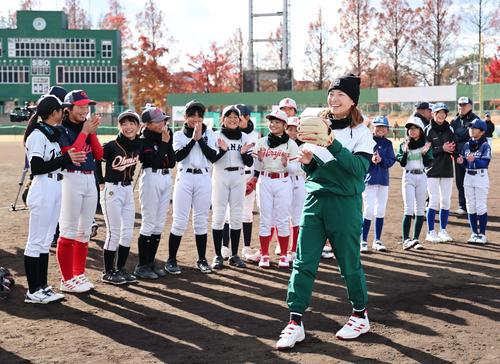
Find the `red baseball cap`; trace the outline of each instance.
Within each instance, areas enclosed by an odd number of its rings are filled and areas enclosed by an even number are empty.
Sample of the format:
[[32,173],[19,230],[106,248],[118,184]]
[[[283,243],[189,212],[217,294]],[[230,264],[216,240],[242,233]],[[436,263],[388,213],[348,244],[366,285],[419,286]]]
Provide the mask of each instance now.
[[90,105],[94,105],[97,103],[93,100],[89,99],[89,98],[87,94],[84,90],[73,90],[68,93],[65,97],[65,102],[73,105],[82,106]]

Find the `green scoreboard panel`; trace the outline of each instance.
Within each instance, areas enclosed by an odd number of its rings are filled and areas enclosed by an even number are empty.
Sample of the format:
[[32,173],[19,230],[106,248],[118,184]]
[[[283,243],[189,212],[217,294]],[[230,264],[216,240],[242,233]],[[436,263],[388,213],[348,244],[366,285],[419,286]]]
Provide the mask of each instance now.
[[28,100],[36,100],[53,85],[59,85],[68,90],[85,89],[91,98],[99,102],[110,102],[116,105],[121,104],[122,86],[121,46],[120,32],[116,30],[85,30],[69,29],[66,13],[59,11],[17,11],[17,29],[0,29],[0,104],[10,101],[21,103]]

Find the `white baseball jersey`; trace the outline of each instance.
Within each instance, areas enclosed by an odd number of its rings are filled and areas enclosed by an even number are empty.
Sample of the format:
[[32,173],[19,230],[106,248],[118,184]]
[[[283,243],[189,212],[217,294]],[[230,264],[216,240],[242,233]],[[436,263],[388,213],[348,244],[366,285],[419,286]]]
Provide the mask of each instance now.
[[[61,203],[61,182],[54,178],[49,178],[48,174],[34,175],[26,201],[30,211],[28,237],[24,255],[32,257],[38,257],[49,252],[50,247],[56,228],[60,213]],[[50,161],[60,156],[61,152],[60,145],[56,142],[51,142],[40,130],[36,129],[29,135],[26,141],[25,150],[29,162],[34,157],[42,158],[45,161]],[[60,168],[51,172],[53,177],[62,170]]]
[[244,166],[240,151],[244,144],[249,143],[247,134],[242,133],[241,139],[237,140],[227,138],[221,131],[218,131],[214,133],[215,135],[215,140],[222,139],[226,144],[228,148],[224,155],[213,165],[214,173],[221,172],[226,168],[235,167],[241,167],[243,171]]
[[[177,163],[178,170],[189,168],[198,169],[206,168],[210,171],[212,167],[212,164],[204,155],[198,142],[197,141],[187,156],[181,161]],[[180,130],[174,133],[173,146],[174,151],[184,148],[192,139],[184,134],[183,130]],[[211,129],[207,128],[202,136],[206,143],[211,149],[218,150],[215,134]]]
[[[255,159],[254,165],[256,170],[280,173],[295,173],[300,167],[298,163],[298,147],[295,141],[289,139],[287,143],[281,144],[274,148],[270,148],[267,142],[268,137],[259,138],[253,150],[253,155]],[[282,162],[282,155],[286,153],[288,154],[288,163],[285,167]],[[258,153],[261,149],[265,152],[262,161],[258,161]]]

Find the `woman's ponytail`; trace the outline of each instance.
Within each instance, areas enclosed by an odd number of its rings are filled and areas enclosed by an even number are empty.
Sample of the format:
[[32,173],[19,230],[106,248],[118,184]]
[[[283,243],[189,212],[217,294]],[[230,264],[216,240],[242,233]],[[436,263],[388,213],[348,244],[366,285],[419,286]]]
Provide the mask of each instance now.
[[38,120],[39,115],[38,112],[35,112],[30,118],[25,131],[23,139],[23,143],[25,144],[27,139],[31,133],[32,133],[36,126],[36,124]]

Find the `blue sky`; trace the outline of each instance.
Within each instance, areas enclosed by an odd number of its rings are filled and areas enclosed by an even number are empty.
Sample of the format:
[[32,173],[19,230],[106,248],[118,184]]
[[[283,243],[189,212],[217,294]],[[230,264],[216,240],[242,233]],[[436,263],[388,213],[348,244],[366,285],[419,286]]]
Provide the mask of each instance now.
[[[164,14],[165,24],[168,30],[167,34],[178,41],[171,48],[174,56],[179,57],[179,63],[174,67],[188,69],[185,53],[196,54],[201,50],[207,50],[211,42],[225,43],[235,31],[238,26],[242,28],[244,38],[248,37],[248,0],[156,0]],[[291,0],[290,13],[291,43],[291,65],[294,69],[296,78],[302,78],[302,72],[305,62],[304,55],[308,24],[315,19],[320,5],[328,25],[333,26],[338,17],[338,10],[341,0]],[[107,9],[107,0],[82,0],[80,5],[91,13],[94,26]],[[255,36],[265,38],[279,26],[279,18],[262,18],[255,21]],[[144,2],[135,0],[122,0],[121,3],[127,15],[131,21],[131,29],[135,28],[136,16],[142,9]],[[270,12],[281,11],[283,0],[254,0],[254,12]],[[61,10],[64,4],[64,0],[38,0],[37,10]],[[10,11],[14,11],[17,7],[17,1],[12,1],[7,4],[2,4],[0,15],[5,15]],[[476,39],[470,31],[464,30],[461,35],[466,39],[465,43],[471,44]],[[336,56],[339,63],[346,66],[346,51],[341,51]],[[495,49],[494,43],[500,44],[498,36],[486,50],[486,55],[492,55]],[[332,40],[334,49],[340,49],[340,42],[335,36]],[[415,6],[421,5],[422,1],[411,0],[410,5]],[[453,7],[459,8],[464,1],[454,1]],[[257,63],[259,59],[258,53],[256,57]]]

